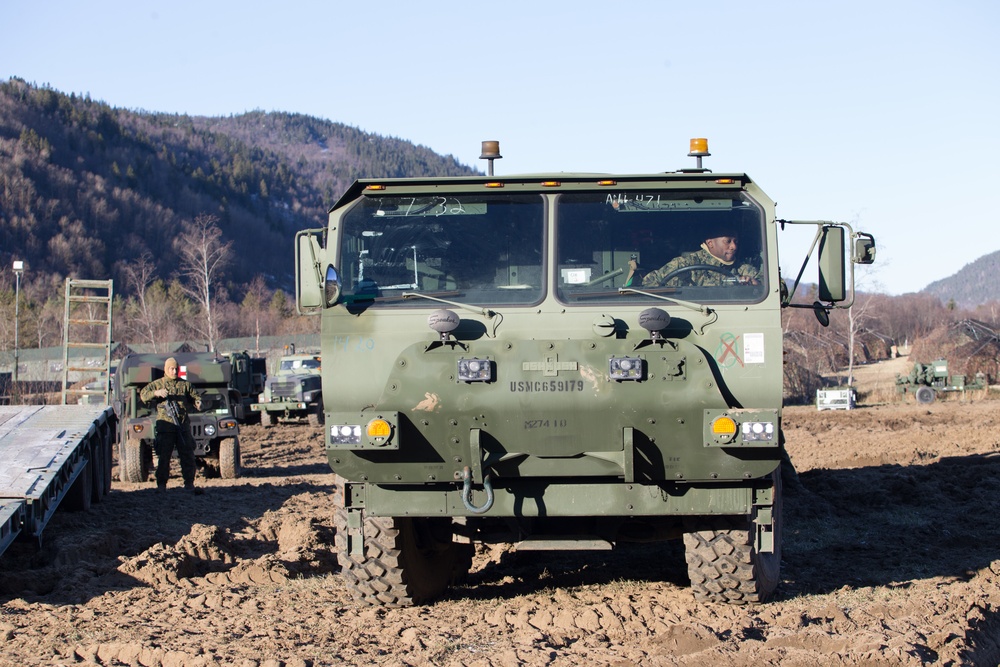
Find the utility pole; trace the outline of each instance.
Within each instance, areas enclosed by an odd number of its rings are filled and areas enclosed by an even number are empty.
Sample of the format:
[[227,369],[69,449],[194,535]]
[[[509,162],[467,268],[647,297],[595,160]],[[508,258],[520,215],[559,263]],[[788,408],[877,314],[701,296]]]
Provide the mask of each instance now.
[[24,268],[24,262],[16,259],[13,263],[13,270],[15,274],[15,325],[14,348],[14,364],[12,377],[13,381],[11,390],[12,402],[16,399],[19,404],[20,400],[20,394],[18,389],[19,345],[19,287],[21,278]]

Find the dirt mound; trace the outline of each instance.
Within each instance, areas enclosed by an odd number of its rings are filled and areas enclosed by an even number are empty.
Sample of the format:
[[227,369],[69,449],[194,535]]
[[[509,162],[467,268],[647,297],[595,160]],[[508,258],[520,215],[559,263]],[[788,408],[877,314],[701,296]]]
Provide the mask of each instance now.
[[[811,405],[785,410],[786,441],[799,483],[786,485],[786,528],[782,581],[776,601],[745,608],[696,603],[688,587],[682,551],[674,544],[627,545],[608,553],[522,553],[499,547],[478,549],[469,582],[433,606],[408,609],[356,608],[338,575],[333,543],[332,475],[325,463],[321,431],[309,427],[245,428],[241,438],[248,474],[239,480],[198,479],[207,493],[196,497],[172,487],[160,495],[148,484],[115,483],[113,493],[86,514],[55,514],[42,549],[18,543],[0,561],[0,665],[90,664],[95,665],[413,665],[787,665],[988,665],[1000,662],[1000,516],[993,512],[1000,490],[1000,402],[952,400],[926,406],[890,403],[844,412],[818,411]],[[859,369],[859,383],[875,382],[894,373],[873,366]]]

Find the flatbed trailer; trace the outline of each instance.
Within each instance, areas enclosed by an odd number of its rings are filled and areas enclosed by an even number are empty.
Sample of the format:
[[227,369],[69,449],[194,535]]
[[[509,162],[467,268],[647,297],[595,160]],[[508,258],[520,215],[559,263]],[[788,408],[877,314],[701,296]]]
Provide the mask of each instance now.
[[50,406],[0,406],[0,556],[16,538],[35,539],[41,544],[43,530],[58,508],[85,510],[105,496],[111,489],[112,451],[116,432],[114,411],[107,405],[54,405]]

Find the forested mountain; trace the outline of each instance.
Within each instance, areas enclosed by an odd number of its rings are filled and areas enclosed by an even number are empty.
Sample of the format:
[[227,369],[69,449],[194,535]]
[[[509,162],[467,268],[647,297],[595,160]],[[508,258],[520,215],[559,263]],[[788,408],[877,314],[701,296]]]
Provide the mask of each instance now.
[[972,309],[987,302],[1000,300],[1000,287],[996,278],[1000,275],[1000,250],[979,258],[964,267],[954,275],[931,283],[922,291],[937,296],[944,303],[959,307]]
[[452,158],[402,140],[370,134],[344,125],[296,114],[252,112],[226,118],[209,118],[123,110],[98,101],[13,79],[0,84],[0,259],[9,267],[13,254],[25,261],[34,276],[49,275],[54,285],[69,276],[88,279],[113,278],[122,290],[124,264],[149,253],[159,277],[169,281],[179,260],[173,241],[199,215],[216,216],[225,241],[233,243],[226,279],[236,294],[257,275],[263,275],[269,287],[290,289],[294,231],[324,225],[328,208],[355,178],[369,176],[438,176],[476,173]]

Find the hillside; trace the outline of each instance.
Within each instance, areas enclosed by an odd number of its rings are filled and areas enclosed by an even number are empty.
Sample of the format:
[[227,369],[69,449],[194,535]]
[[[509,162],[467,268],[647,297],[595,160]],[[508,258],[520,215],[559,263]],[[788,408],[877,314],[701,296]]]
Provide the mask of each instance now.
[[1000,290],[997,286],[996,277],[1000,272],[1000,250],[979,258],[968,264],[955,274],[930,284],[922,291],[934,295],[947,304],[953,304],[959,307],[972,309],[980,305],[1000,298]]
[[232,242],[235,258],[226,278],[237,287],[262,274],[271,287],[292,288],[290,272],[294,231],[325,224],[326,211],[354,178],[369,176],[442,176],[474,173],[473,169],[408,142],[367,133],[341,124],[295,114],[254,112],[226,118],[208,118],[124,110],[100,102],[11,79],[0,84],[0,248],[6,266],[16,253],[36,276],[51,275],[55,284],[66,277],[113,278],[122,286],[122,264],[149,252],[155,262],[158,276],[169,280],[178,261],[172,242],[188,223],[203,213],[216,216],[225,239]]

